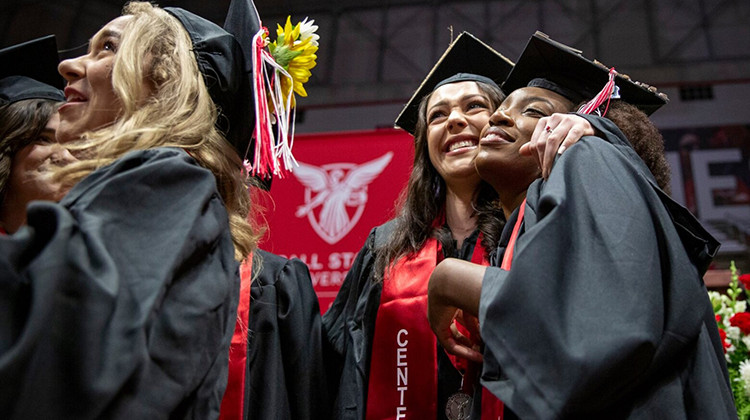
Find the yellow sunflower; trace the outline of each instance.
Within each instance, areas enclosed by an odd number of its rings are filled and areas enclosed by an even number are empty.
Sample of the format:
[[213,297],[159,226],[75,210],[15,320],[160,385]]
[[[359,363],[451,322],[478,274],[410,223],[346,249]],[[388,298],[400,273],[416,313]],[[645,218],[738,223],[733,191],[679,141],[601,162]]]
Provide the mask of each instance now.
[[[288,16],[285,26],[277,25],[277,39],[268,45],[269,51],[279,65],[287,71],[293,80],[294,92],[306,98],[307,94],[304,85],[311,76],[311,69],[315,67],[316,63],[319,35],[315,33],[318,28],[313,19],[308,22],[307,18],[293,26]],[[288,95],[291,83],[289,79],[282,77],[280,81],[283,94]],[[296,101],[292,96],[292,107]]]

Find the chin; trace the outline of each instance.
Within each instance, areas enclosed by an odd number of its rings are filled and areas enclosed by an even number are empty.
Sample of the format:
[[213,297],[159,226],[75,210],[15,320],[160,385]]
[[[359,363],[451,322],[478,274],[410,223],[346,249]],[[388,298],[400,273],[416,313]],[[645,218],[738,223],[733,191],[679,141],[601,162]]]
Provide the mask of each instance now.
[[498,162],[493,162],[491,154],[484,150],[480,150],[476,157],[474,161],[474,165],[477,173],[482,177],[484,173],[490,174],[493,168],[501,164]]

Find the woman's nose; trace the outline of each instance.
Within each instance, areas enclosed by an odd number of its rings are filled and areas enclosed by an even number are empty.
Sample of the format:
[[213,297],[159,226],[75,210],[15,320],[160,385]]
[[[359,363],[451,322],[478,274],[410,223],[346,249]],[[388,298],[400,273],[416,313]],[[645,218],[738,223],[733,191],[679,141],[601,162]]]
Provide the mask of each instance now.
[[53,151],[51,155],[51,159],[52,163],[63,166],[72,163],[78,160],[68,151],[68,149],[56,143],[53,147]]
[[466,119],[464,114],[459,110],[454,109],[450,113],[447,120],[449,128],[458,127],[465,127],[467,124]]
[[58,66],[58,72],[69,82],[76,80],[84,76],[85,72],[85,67],[83,61],[85,56],[81,56],[76,58],[63,60]]
[[489,123],[491,126],[508,125],[513,125],[513,121],[510,117],[505,110],[499,108],[490,116]]

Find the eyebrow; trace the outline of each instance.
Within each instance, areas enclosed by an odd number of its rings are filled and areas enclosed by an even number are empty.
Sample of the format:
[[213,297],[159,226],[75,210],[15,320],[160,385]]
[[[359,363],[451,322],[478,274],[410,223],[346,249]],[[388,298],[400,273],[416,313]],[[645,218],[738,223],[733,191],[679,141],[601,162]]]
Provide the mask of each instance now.
[[535,96],[527,98],[523,101],[527,104],[533,102],[538,102],[536,101],[544,102],[550,105],[550,106],[554,106],[550,100],[544,97],[538,96]]
[[[459,101],[467,101],[479,97],[477,98],[482,98],[483,100],[487,100],[487,97],[485,95],[477,93],[473,93],[473,94],[464,95],[459,98]],[[446,102],[446,100],[442,100],[434,104],[427,109],[428,111],[436,107],[443,106]]]
[[106,30],[102,32],[97,34],[93,37],[89,39],[89,46],[88,50],[90,51],[92,42],[93,42],[98,39],[111,38],[115,38],[120,39],[121,37],[121,33],[116,31],[110,30]]

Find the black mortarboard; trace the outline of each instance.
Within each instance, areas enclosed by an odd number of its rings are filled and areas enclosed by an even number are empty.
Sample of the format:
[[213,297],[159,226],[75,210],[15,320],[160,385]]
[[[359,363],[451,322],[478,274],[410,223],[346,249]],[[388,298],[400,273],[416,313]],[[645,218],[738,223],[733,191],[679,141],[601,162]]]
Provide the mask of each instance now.
[[226,21],[223,28],[206,19],[180,8],[168,7],[164,9],[177,18],[182,24],[190,36],[199,68],[213,100],[220,110],[218,125],[241,157],[245,156],[252,138],[255,121],[252,88],[252,59],[251,52],[253,36],[260,29],[257,12],[252,0],[231,0]]
[[48,99],[58,101],[64,101],[64,96],[60,89],[63,85],[63,80],[57,70],[59,62],[57,51],[55,36],[52,35],[8,47],[0,50],[0,106],[26,99]]
[[[502,87],[507,94],[521,87],[534,86],[551,90],[567,98],[576,104],[593,99],[609,81],[609,69],[599,62],[590,60],[582,56],[580,51],[551,39],[541,32],[536,32],[530,39]],[[669,101],[665,94],[657,92],[655,88],[632,80],[627,75],[617,74],[615,83],[619,89],[619,95],[621,99],[637,107],[647,114],[650,114]]]
[[463,81],[479,81],[496,85],[503,81],[513,67],[514,63],[468,32],[462,32],[448,48],[437,62],[403,109],[396,120],[395,125],[414,135],[417,121],[420,101],[435,89],[445,84]]

